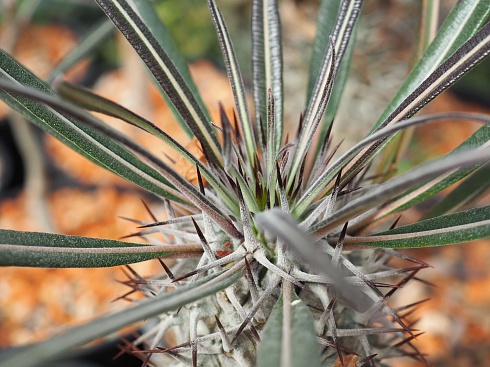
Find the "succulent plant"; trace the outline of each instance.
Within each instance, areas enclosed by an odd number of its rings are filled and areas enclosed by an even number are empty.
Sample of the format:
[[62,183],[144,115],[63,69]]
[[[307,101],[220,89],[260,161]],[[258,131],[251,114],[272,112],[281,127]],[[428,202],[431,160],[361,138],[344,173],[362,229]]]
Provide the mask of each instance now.
[[[121,106],[53,76],[52,89],[2,51],[0,55],[0,96],[16,111],[91,160],[163,199],[169,218],[151,223],[135,220],[140,227],[136,235],[149,239],[151,245],[32,232],[0,231],[0,264],[6,266],[71,267],[113,266],[158,258],[163,269],[161,276],[146,280],[134,271],[126,285],[148,297],[135,306],[72,329],[43,342],[8,352],[0,365],[33,366],[57,358],[69,350],[141,320],[150,319],[135,341],[123,343],[121,349],[142,358],[144,365],[260,366],[389,365],[392,357],[408,356],[425,363],[425,359],[412,342],[417,334],[407,316],[417,304],[392,309],[389,298],[428,265],[395,249],[454,244],[490,236],[490,207],[459,208],[477,197],[473,182],[484,179],[481,185],[488,188],[489,128],[490,116],[471,113],[450,113],[413,117],[428,103],[490,53],[490,25],[485,22],[490,10],[484,1],[458,2],[388,107],[374,124],[370,134],[337,158],[330,133],[348,71],[362,1],[321,1],[307,103],[294,134],[286,135],[282,104],[293,96],[283,96],[280,16],[276,0],[252,0],[253,115],[249,109],[247,94],[226,24],[214,0],[208,1],[235,102],[235,113],[229,117],[221,106],[221,121],[211,121],[188,71],[149,1],[95,0],[138,53],[189,136],[197,138],[205,160],[197,158],[161,128]],[[396,134],[408,128],[450,119],[469,119],[485,125],[445,157],[422,164],[402,174],[372,168],[389,158],[376,160]],[[175,166],[85,111],[97,111],[120,119],[158,137],[197,169],[198,186],[185,180]],[[461,181],[457,191],[440,202],[422,221],[395,228],[399,212],[434,196],[447,187]],[[81,58],[93,38],[89,37],[56,72],[62,71]],[[394,257],[406,263],[399,268],[390,262]],[[153,233],[163,234],[164,242],[150,238]]]

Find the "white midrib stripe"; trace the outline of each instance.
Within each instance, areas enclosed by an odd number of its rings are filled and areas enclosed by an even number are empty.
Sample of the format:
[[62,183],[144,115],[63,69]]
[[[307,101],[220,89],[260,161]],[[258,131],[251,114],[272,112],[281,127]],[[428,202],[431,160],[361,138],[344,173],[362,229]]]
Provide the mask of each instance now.
[[[423,98],[431,93],[435,88],[440,86],[440,81],[450,74],[461,65],[465,61],[471,58],[474,54],[480,50],[479,45],[487,43],[490,39],[490,35],[489,35],[481,41],[467,53],[463,55],[463,56],[458,62],[453,65],[446,71],[436,80],[430,84],[429,88],[419,95],[408,105],[401,111],[387,124],[383,127],[391,126],[401,120],[406,113],[416,105],[423,100]],[[374,143],[364,148],[344,169],[343,168],[344,172],[348,172],[357,162],[360,157],[372,147]]]
[[[180,192],[169,187],[164,184],[128,162],[120,157],[79,128],[65,117],[49,106],[44,107],[49,110],[67,125],[77,131],[77,133],[83,136],[98,148],[103,151],[124,166],[141,177],[154,184],[158,187],[176,197],[186,200],[187,198],[182,196]],[[79,148],[80,150],[84,151],[86,150],[74,143],[74,142],[64,135],[52,128],[52,129]],[[23,85],[8,74],[3,73],[8,79],[19,85]],[[39,119],[40,118],[29,109],[25,109],[34,117]],[[9,93],[10,96],[20,104],[23,104],[16,97]],[[97,160],[112,171],[112,168],[97,159]]]
[[443,228],[426,231],[414,232],[405,234],[385,235],[376,236],[360,237],[349,237],[344,239],[344,244],[357,243],[365,243],[385,241],[390,241],[423,237],[440,234],[456,232],[464,230],[476,228],[484,226],[490,225],[490,220],[486,220],[473,223]]
[[199,129],[203,134],[210,145],[216,157],[220,157],[219,151],[206,128],[203,128],[203,123],[193,106],[181,89],[179,83],[175,79],[159,56],[158,53],[134,22],[132,18],[128,15],[124,8],[121,6],[119,2],[112,2],[117,8],[131,26],[134,32],[138,35],[139,39],[143,42],[167,77],[168,77],[172,85],[191,114],[194,121],[199,125]]

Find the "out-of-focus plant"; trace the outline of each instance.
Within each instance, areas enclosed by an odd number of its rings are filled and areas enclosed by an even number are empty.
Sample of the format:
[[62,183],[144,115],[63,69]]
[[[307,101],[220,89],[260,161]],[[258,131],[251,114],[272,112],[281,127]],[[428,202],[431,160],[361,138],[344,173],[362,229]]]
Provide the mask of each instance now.
[[[372,133],[334,160],[335,148],[329,134],[343,90],[363,1],[321,1],[318,18],[318,30],[313,50],[307,103],[294,136],[284,134],[283,106],[291,96],[283,96],[280,13],[277,0],[252,0],[252,58],[254,111],[250,111],[244,85],[227,26],[214,0],[208,2],[235,101],[235,114],[229,117],[221,107],[221,120],[212,122],[185,65],[148,0],[95,0],[138,53],[189,136],[198,140],[205,162],[174,140],[165,130],[117,104],[54,77],[51,88],[4,52],[0,53],[0,96],[16,111],[92,161],[162,198],[168,211],[168,219],[151,223],[137,221],[142,238],[161,233],[166,240],[151,239],[149,245],[62,235],[0,230],[0,265],[5,266],[69,267],[96,267],[122,265],[158,257],[164,270],[159,278],[145,279],[136,274],[127,284],[148,298],[136,306],[105,316],[40,343],[12,349],[3,356],[0,366],[35,366],[65,356],[71,350],[141,320],[151,319],[140,336],[122,349],[141,358],[145,365],[266,366],[315,366],[353,363],[357,366],[389,364],[390,358],[403,355],[426,361],[411,342],[417,335],[406,316],[415,305],[392,309],[388,303],[391,296],[428,264],[399,253],[395,249],[447,245],[490,237],[490,210],[489,206],[453,210],[463,203],[473,202],[490,183],[485,174],[490,156],[488,115],[457,112],[413,117],[431,101],[490,53],[490,25],[485,22],[490,11],[486,2],[473,0],[458,2],[381,116],[373,124]],[[450,119],[465,119],[483,123],[482,127],[451,153],[398,175],[384,171],[373,177],[375,158],[401,130]],[[157,137],[196,167],[198,186],[187,181],[172,164],[90,114],[87,110],[114,116]],[[405,209],[430,198],[458,181],[458,191],[442,200],[427,219],[397,228],[384,224]],[[62,66],[72,65],[90,49],[84,41]],[[395,269],[389,261],[396,256],[407,264]],[[171,269],[163,261],[167,258],[179,259]]]

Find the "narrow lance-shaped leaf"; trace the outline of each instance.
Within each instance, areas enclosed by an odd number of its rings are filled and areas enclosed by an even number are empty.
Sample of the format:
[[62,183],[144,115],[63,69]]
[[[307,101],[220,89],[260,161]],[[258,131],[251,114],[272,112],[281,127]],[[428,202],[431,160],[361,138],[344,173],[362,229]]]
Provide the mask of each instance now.
[[254,132],[249,112],[242,76],[234,50],[232,42],[230,37],[223,17],[214,0],[207,0],[213,20],[220,44],[229,80],[231,85],[240,126],[245,142],[247,154],[249,161],[253,163],[253,158],[256,153],[256,146]]
[[[406,209],[431,197],[464,178],[481,166],[482,163],[467,167],[460,168],[441,176],[437,177],[431,181],[415,187],[384,207],[376,213],[372,220],[376,220],[392,213]],[[459,152],[467,150],[479,149],[490,146],[490,124],[481,128],[446,156],[449,157]]]
[[331,122],[333,123],[339,107],[347,80],[355,44],[355,39],[359,23],[356,23],[353,30],[342,60],[341,60],[339,68],[335,78],[330,98],[327,105],[323,119],[323,121],[320,126],[320,131],[317,138],[317,142],[316,153],[318,154],[321,149],[321,144],[325,139],[329,130]]
[[[389,126],[411,117],[442,92],[452,85],[490,53],[490,24],[488,23],[465,43],[452,55],[446,60],[406,98],[384,122],[379,127]],[[381,140],[371,146],[359,154],[346,168],[346,174],[344,178],[347,181],[361,169],[387,144],[387,140]]]
[[372,189],[361,197],[351,202],[337,211],[327,220],[320,222],[311,228],[312,235],[316,239],[324,237],[344,223],[374,207],[385,202],[409,189],[409,188],[422,182],[436,177],[458,167],[476,164],[490,159],[490,148],[464,152],[432,161],[388,181]]
[[22,347],[22,353],[14,353],[4,356],[0,362],[0,367],[7,367],[11,366],[24,367],[46,366],[51,361],[77,347],[82,346],[98,338],[106,336],[134,323],[160,315],[165,312],[171,311],[190,303],[198,300],[227,288],[237,281],[242,274],[241,268],[237,268],[233,270],[219,272],[178,288],[172,291],[146,300],[131,308],[103,316],[82,326],[73,327],[65,332],[51,338],[46,341]]
[[[393,99],[384,111],[374,126],[372,131],[379,128],[388,117],[415,89],[419,84],[433,72],[441,64],[444,59],[448,57],[459,47],[473,35],[484,23],[490,12],[490,8],[485,0],[471,0],[458,2],[447,17],[437,34],[435,38],[421,58],[410,73],[410,74]],[[428,9],[432,12],[437,6],[437,2],[433,2],[429,1]],[[424,47],[425,43],[419,42],[419,48]],[[376,149],[379,150],[388,142],[385,142]],[[374,152],[370,153],[371,158]],[[433,13],[432,20],[435,16]]]
[[319,76],[323,63],[326,58],[329,43],[328,40],[330,36],[334,33],[335,26],[341,2],[341,0],[321,0],[316,22],[316,31],[310,63],[309,79],[308,84],[307,100],[310,100],[314,88]]
[[[260,125],[267,117],[268,92],[269,88],[275,101],[275,107],[274,114],[276,123],[273,131],[267,133],[266,139],[267,141],[269,133],[274,135],[274,156],[279,151],[282,142],[283,124],[283,105],[284,101],[283,92],[283,63],[280,20],[279,16],[277,0],[258,0],[252,2],[252,58],[253,80],[253,94],[255,105],[255,119],[258,131],[260,131]],[[267,145],[263,141],[262,146]]]
[[220,155],[219,142],[214,128],[206,116],[187,84],[169,57],[148,28],[141,20],[139,16],[135,13],[125,0],[96,0],[98,4],[119,29],[139,55],[167,95],[183,119],[199,141],[208,160],[220,165],[222,160]]
[[444,60],[454,52],[473,35],[475,34],[484,23],[490,13],[490,8],[486,0],[469,0],[458,2],[447,17],[438,32],[434,40],[410,74],[393,99],[382,114],[373,128],[373,130],[377,129],[386,119]]
[[[490,117],[487,115],[471,113],[442,113],[440,114],[428,115],[416,117],[400,122],[394,125],[385,127],[370,135],[357,144],[346,152],[313,182],[298,201],[293,209],[295,214],[301,215],[308,207],[327,187],[332,181],[338,173],[344,167],[362,150],[381,140],[385,140],[396,133],[409,128],[437,122],[443,120],[461,120],[461,119],[474,121],[490,125]],[[476,148],[483,145],[488,141],[489,127],[485,126],[479,130],[471,137],[460,146]]]
[[95,94],[85,89],[66,82],[62,82],[57,86],[57,90],[60,95],[78,105],[89,110],[101,113],[118,118],[151,134],[157,137],[166,143],[191,164],[199,167],[204,176],[221,197],[228,205],[231,211],[239,211],[233,199],[232,195],[216,175],[212,173],[210,169],[184,147],[164,131],[154,124],[120,105]]
[[428,219],[420,222],[370,236],[362,237],[352,237],[344,239],[344,244],[349,245],[366,245],[376,247],[401,248],[411,248],[448,245],[471,241],[490,237],[490,206],[475,208],[469,210],[452,214]]
[[292,186],[294,178],[299,170],[305,156],[310,147],[318,127],[323,118],[327,106],[330,99],[334,81],[338,72],[340,63],[342,60],[353,32],[363,1],[361,0],[344,1],[341,5],[334,32],[330,39],[330,46],[327,50],[319,76],[314,88],[306,110],[303,126],[299,135],[297,147],[293,156],[287,187],[288,189]]
[[[179,203],[186,204],[186,199],[168,181],[152,168],[142,162],[121,146],[110,139],[99,134],[85,125],[79,123],[37,102],[13,94],[0,91],[0,96],[7,104],[33,123],[84,156],[97,164],[142,187],[159,196],[164,197]],[[48,100],[58,106],[71,111],[70,115],[77,114],[82,118],[96,119],[90,115],[53,95],[52,91],[48,89],[46,85],[6,54],[0,51],[0,82],[3,90],[10,90],[15,93],[21,93],[35,100]],[[28,86],[34,89],[28,89],[22,85]]]
[[[490,24],[487,24],[464,44],[440,66],[412,93],[403,102],[385,121],[379,128],[393,125],[412,116],[433,99],[453,84],[463,75],[489,54],[490,50]],[[343,179],[346,183],[369,162],[383,147],[390,139],[381,139],[365,149],[361,152],[345,166],[346,173]]]
[[258,349],[256,367],[300,367],[305,366],[314,367],[322,365],[320,357],[318,342],[314,326],[314,320],[308,307],[300,300],[291,288],[288,296],[282,295],[274,306],[261,335],[261,342]]
[[51,268],[80,268],[109,267],[139,262],[160,257],[182,258],[191,257],[199,257],[202,253],[202,247],[198,245],[166,245],[156,246],[93,238],[44,233],[0,230],[0,266],[21,266]]
[[[424,54],[436,35],[439,24],[440,0],[425,0],[420,3],[419,8],[419,24],[416,44],[412,52],[413,53],[410,67],[413,67],[421,58]],[[413,136],[413,130],[408,130],[396,136],[386,147],[381,153],[377,163],[375,172],[373,174],[387,179],[396,173],[392,168],[398,166],[401,159],[406,151]],[[387,175],[386,172],[392,172]]]
[[[337,16],[340,6],[341,0],[322,0],[319,9],[317,19],[317,29],[313,47],[313,52],[310,65],[307,99],[309,101],[316,83],[319,78],[319,74],[323,63],[327,56],[328,48],[328,37],[334,33]],[[355,22],[354,28],[351,36],[349,40],[343,57],[340,63],[334,82],[333,87],[320,128],[319,134],[316,138],[316,143],[315,154],[320,153],[322,142],[324,141],[330,126],[336,116],[338,108],[340,104],[343,92],[347,79],[353,52],[357,30],[359,22]]]
[[[143,22],[148,28],[165,51],[181,75],[186,84],[189,88],[202,110],[208,121],[211,120],[210,116],[191,75],[186,61],[178,50],[172,37],[165,24],[161,21],[155,8],[154,2],[143,0],[129,0],[141,18]],[[158,82],[153,77],[153,81],[158,88],[172,110],[173,114],[178,119],[180,124],[190,137],[194,136],[188,127],[187,124],[183,121],[181,116],[164,91]]]
[[[122,134],[97,120],[90,115],[78,112],[76,108],[72,107],[64,102],[50,96],[44,96],[41,94],[34,96],[48,104],[71,114],[81,121],[97,131],[110,138],[109,141],[118,142],[140,155],[157,168],[159,172],[163,175],[162,179],[166,180],[175,187],[197,207],[207,214],[230,235],[236,238],[242,238],[241,234],[213,203],[194,186],[172,168],[154,155],[145,148]],[[15,92],[28,94],[32,91],[19,88]]]
[[488,163],[478,169],[462,182],[452,191],[448,195],[443,198],[432,208],[428,214],[423,217],[429,218],[441,215],[462,207],[469,205],[469,203],[473,202],[487,193],[490,187],[490,180],[487,178],[490,177],[490,164]]

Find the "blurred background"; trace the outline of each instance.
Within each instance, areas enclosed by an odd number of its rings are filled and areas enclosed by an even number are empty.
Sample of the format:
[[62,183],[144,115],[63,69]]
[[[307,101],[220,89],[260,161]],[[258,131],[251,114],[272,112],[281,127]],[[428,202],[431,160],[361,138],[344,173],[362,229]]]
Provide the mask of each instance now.
[[[143,200],[157,217],[164,215],[161,203],[154,197],[91,163],[23,121],[0,102],[0,228],[33,231],[43,231],[115,239],[136,232],[135,224],[120,217],[150,220]],[[413,315],[420,330],[427,331],[414,343],[434,366],[483,366],[490,356],[490,241],[480,241],[459,246],[406,251],[412,256],[425,261],[434,266],[422,272],[423,282],[411,282],[393,303],[401,305],[429,298]],[[44,269],[0,268],[0,348],[40,340],[67,327],[128,305],[124,300],[111,302],[129,290],[119,282],[126,278],[121,268],[101,269]],[[409,71],[412,63],[420,1],[366,0],[349,79],[344,98],[334,125],[334,138],[345,149],[366,135]],[[105,18],[92,0],[0,0],[0,45],[44,80],[87,32]],[[90,88],[155,122],[190,148],[194,145],[180,130],[172,115],[147,76],[145,68],[123,38],[115,32],[108,32],[106,40],[86,59],[68,71],[65,78]],[[213,118],[217,118],[219,101],[231,112],[233,103],[218,44],[205,0],[167,0],[155,2],[157,11],[169,29],[178,47],[189,62],[191,72]],[[318,0],[280,0],[284,44],[285,118],[293,130],[304,107],[311,46],[314,38]],[[448,152],[477,130],[478,125],[468,122],[449,122],[418,128],[401,162],[401,170]],[[487,60],[426,108],[423,113],[457,110],[490,113],[490,64]],[[219,2],[230,30],[244,75],[245,83],[250,86],[249,0],[228,0]],[[116,122],[111,122],[157,152],[165,151],[165,147],[144,134]],[[131,266],[143,275],[159,272],[161,267],[154,261]],[[421,212],[435,204],[431,201],[404,214],[403,221],[417,220]],[[442,20],[454,2],[444,1],[440,13]],[[190,181],[196,178],[192,167],[183,167],[183,172]],[[396,366],[416,366],[409,361],[402,360]]]

